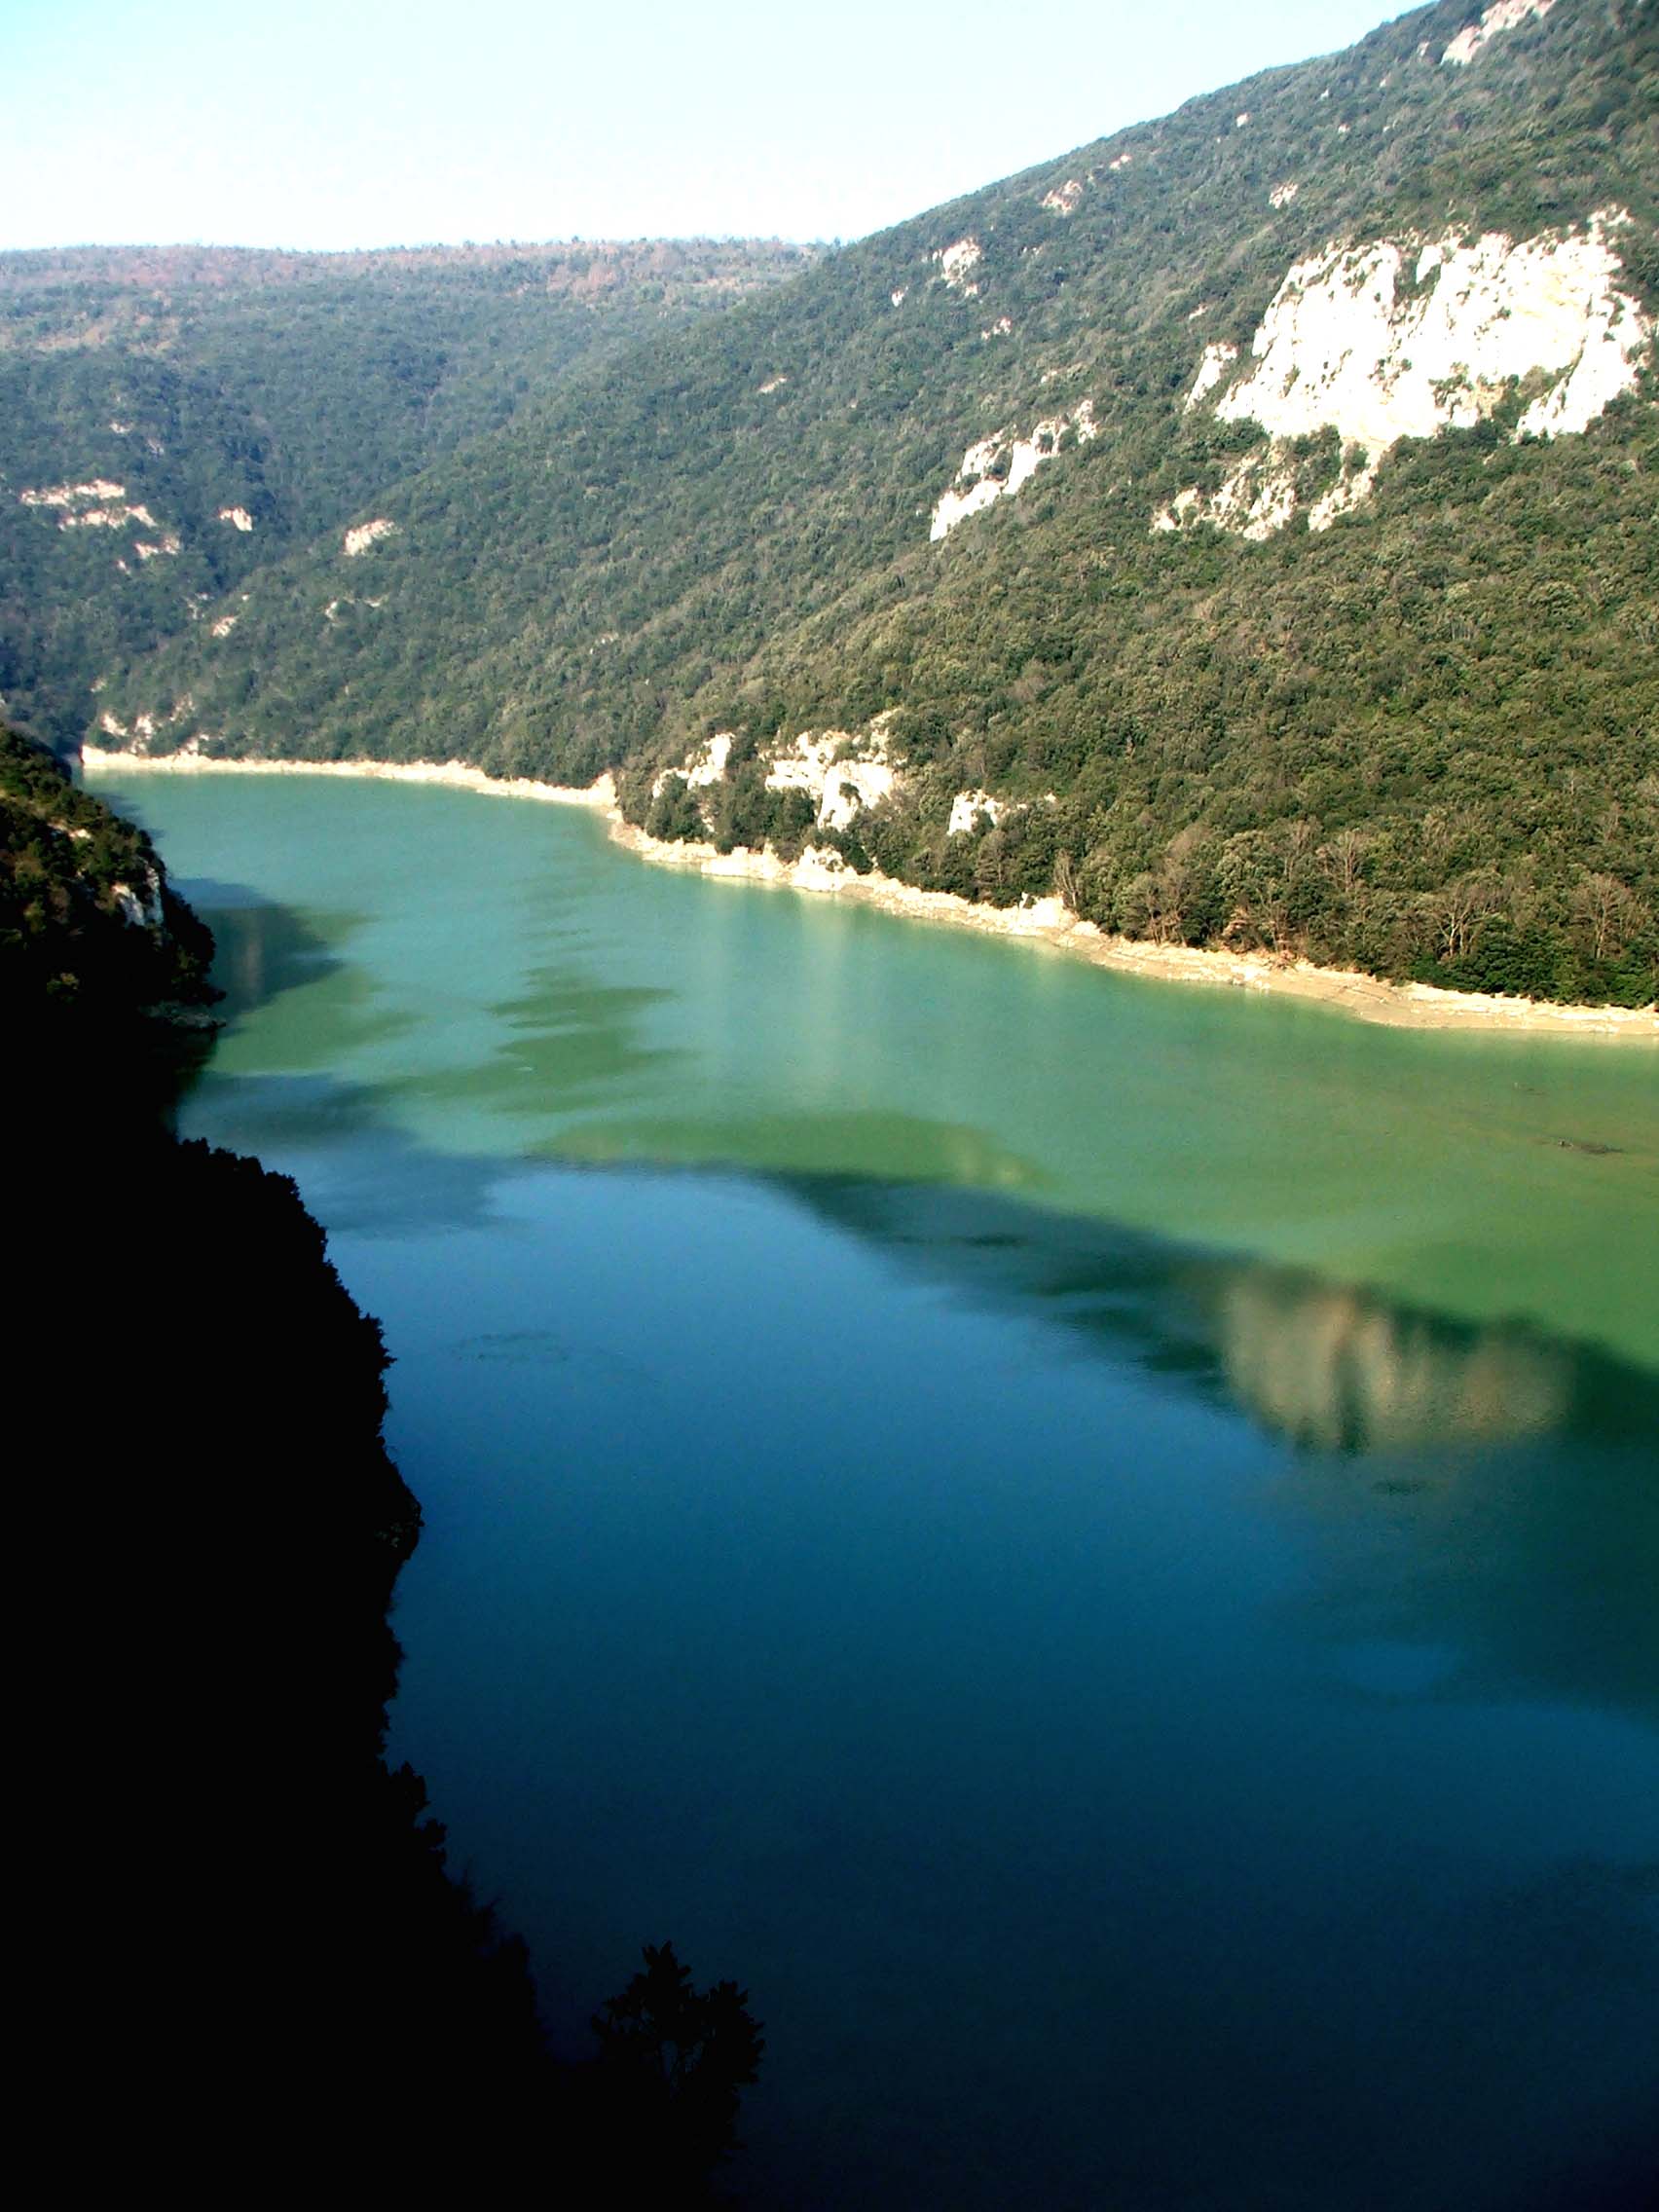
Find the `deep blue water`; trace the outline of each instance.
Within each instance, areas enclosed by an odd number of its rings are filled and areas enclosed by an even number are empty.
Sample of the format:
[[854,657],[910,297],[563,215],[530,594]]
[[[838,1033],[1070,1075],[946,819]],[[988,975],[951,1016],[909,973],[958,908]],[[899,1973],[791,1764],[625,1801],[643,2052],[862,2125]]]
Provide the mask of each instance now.
[[699,1976],[745,1982],[769,2038],[733,2187],[754,2207],[1104,2207],[1106,2212],[1516,2212],[1592,2206],[1659,2141],[1659,1406],[1655,1064],[1551,1045],[1482,1053],[1456,1040],[1359,1034],[1328,1015],[1128,985],[1000,945],[648,873],[551,809],[303,782],[137,788],[170,861],[210,890],[236,1016],[185,1124],[297,1174],[349,1287],[384,1323],[393,1355],[391,1442],[427,1520],[397,1603],[406,1661],[391,1748],[423,1769],[459,1858],[532,1943],[549,2025],[570,2050],[646,1942],[671,1938]]

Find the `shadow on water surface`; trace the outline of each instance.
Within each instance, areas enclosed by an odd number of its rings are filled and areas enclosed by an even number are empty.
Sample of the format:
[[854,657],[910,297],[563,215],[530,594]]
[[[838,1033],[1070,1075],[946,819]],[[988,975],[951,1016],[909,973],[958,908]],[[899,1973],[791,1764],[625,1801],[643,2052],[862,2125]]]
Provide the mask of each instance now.
[[[1283,1447],[1266,1493],[1320,1552],[1316,1596],[1303,1598],[1309,1636],[1325,1639],[1356,1695],[1455,1695],[1510,1686],[1659,1715],[1659,1379],[1583,1345],[1516,1324],[1467,1325],[1300,1271],[1200,1250],[1098,1220],[1049,1211],[1011,1193],[1022,1163],[990,1155],[973,1133],[923,1124],[896,1132],[882,1116],[881,1145],[941,1173],[989,1176],[1005,1188],[749,1169],[740,1176],[967,1305],[1015,1315],[1064,1339],[1083,1356],[1134,1370],[1155,1398],[1195,1401],[1237,1417]],[[444,1153],[400,1126],[378,1088],[320,1076],[216,1077],[199,1096],[198,1130],[291,1166],[319,1214],[337,1234],[413,1238],[503,1227],[502,1194],[512,1186],[558,1173],[633,1181],[663,1169]],[[537,1310],[511,1337],[514,1360],[560,1358],[560,1332]],[[708,1189],[714,1241],[732,1169],[668,1170],[677,1188]],[[719,1258],[707,1242],[696,1256],[718,1297]],[[868,1136],[845,1116],[844,1141],[850,1151]],[[604,1348],[583,1342],[581,1359],[604,1364]],[[547,1282],[552,1305],[564,1294],[556,1269]]]
[[1611,1706],[1659,1723],[1659,1379],[1592,1348],[1517,1324],[1468,1325],[1290,1269],[1209,1254],[1093,1220],[1052,1214],[993,1193],[795,1177],[781,1184],[798,1201],[958,1295],[1056,1327],[1094,1355],[1132,1363],[1159,1389],[1232,1410],[1291,1449],[1272,1478],[1272,1498],[1304,1529],[1322,1554],[1317,1596],[1302,1601],[1309,1633],[1328,1641],[1360,1690],[1382,1695],[1528,1692]]
[[[211,979],[222,994],[219,1017],[234,1034],[253,1014],[291,993],[308,992],[304,1061],[320,1068],[334,1064],[343,1046],[358,1047],[404,1034],[414,1025],[411,1014],[378,1005],[376,985],[344,952],[350,939],[368,920],[354,911],[299,911],[244,885],[195,877],[179,887],[212,932],[216,948]],[[291,1063],[302,1048],[297,1037],[283,1036],[284,1056]]]
[[1201,1249],[1097,1219],[1046,1210],[1001,1192],[842,1176],[777,1176],[774,1183],[835,1226],[883,1247],[916,1272],[991,1303],[1019,1305],[1083,1341],[1130,1356],[1145,1370],[1246,1412],[1272,1434],[1316,1453],[1372,1456],[1433,1444],[1485,1444],[1569,1428],[1631,1431],[1659,1415],[1659,1384],[1609,1357],[1520,1323],[1465,1324],[1296,1269]]
[[[1092,1440],[1104,1488],[1131,1463],[1160,1401],[1235,1416],[1274,1447],[1228,1478],[1255,1489],[1245,1507],[1293,1531],[1307,1564],[1274,1606],[1299,1669],[1352,1705],[1356,1730],[1403,1706],[1479,1700],[1570,1706],[1649,1728],[1659,1723],[1658,1379],[1571,1342],[1515,1326],[1470,1327],[1296,1271],[1198,1250],[1101,1221],[1050,1212],[1015,1195],[1021,1168],[931,1123],[877,1131],[882,1149],[923,1179],[447,1154],[400,1128],[394,1109],[407,1090],[313,1076],[212,1076],[198,1100],[217,1141],[254,1146],[290,1173],[336,1235],[410,1239],[410,1264],[442,1274],[448,1235],[547,1235],[550,1258],[535,1304],[493,1336],[458,1312],[452,1350],[486,1389],[535,1387],[557,1471],[563,1392],[575,1381],[610,1393],[625,1423],[643,1386],[621,1358],[596,1364],[579,1250],[561,1251],[559,1178],[578,1178],[591,1228],[594,1195],[658,1181],[693,1198],[685,1267],[718,1302],[733,1191],[758,1192],[877,1255],[894,1273],[971,1310],[1007,1315],[1144,1384],[1142,1425]],[[1156,1974],[1132,1927],[1137,1884],[1163,1884],[1105,1835],[1063,1826],[1041,1840],[1045,1877],[1000,1898],[996,1928],[934,1927],[935,1904],[903,1888],[909,1844],[866,1836],[856,1822],[795,1868],[803,1929],[797,1974],[834,2018],[841,1967],[814,1963],[812,1927],[874,1910],[860,1885],[889,1880],[918,1959],[944,1972],[943,2003],[979,2004],[1006,1976],[1059,1974],[1066,2032],[1092,2021],[1097,2044],[1057,2053],[1041,2083],[1019,2020],[979,2022],[965,2047],[918,2013],[916,2049],[887,2056],[879,2084],[836,2049],[778,2046],[777,2065],[846,2082],[851,2158],[945,2178],[964,2206],[1012,2201],[1013,2172],[968,2120],[946,2143],[938,2117],[953,2066],[1004,2068],[1008,2109],[1064,2110],[1065,2121],[1018,2178],[1048,2203],[1080,2202],[1074,2121],[1113,2145],[1113,2204],[1142,2212],[1176,2201],[1210,2212],[1395,2212],[1456,2203],[1464,2212],[1614,2204],[1552,2117],[1553,2081],[1606,2046],[1604,2148],[1615,2182],[1628,2164],[1645,2019],[1659,2000],[1654,1871],[1580,1859],[1492,1888],[1479,1914],[1461,1891],[1435,1904],[1432,1867],[1401,1895],[1402,1941],[1382,1960],[1339,1899],[1309,1957],[1285,1958],[1272,1909],[1239,1891],[1239,1922],[1214,1926],[1208,1907],[1161,1931]],[[1082,1995],[1065,1994],[1063,1907],[1106,1863],[1114,1883]],[[1519,2110],[1512,2133],[1537,2194],[1493,2181],[1494,2081]],[[813,2202],[903,2200],[864,2169],[806,2183]],[[808,1132],[818,1155],[857,1154],[867,1134],[857,1117]],[[1442,2120],[1438,2194],[1414,2194],[1412,2162]],[[1374,1977],[1363,2006],[1328,1987],[1349,1954]],[[785,1118],[748,1133],[761,1161],[800,1142]],[[767,2156],[781,2186],[792,2187],[788,2132]],[[509,1893],[505,1913],[537,1929],[537,1907]],[[1398,2123],[1405,2084],[1433,2109]],[[754,1975],[738,1935],[720,1970]],[[986,1883],[1006,1883],[998,1845],[986,1841]],[[1147,1992],[1131,2024],[1115,1984]],[[1331,2182],[1334,2135],[1353,2169]],[[464,1836],[469,1808],[438,1803]],[[522,1210],[514,1193],[539,1183],[542,1198]]]
[[295,1177],[308,1206],[332,1236],[423,1237],[481,1230],[494,1218],[494,1193],[521,1169],[512,1161],[429,1146],[389,1117],[376,1086],[295,1072],[229,1074],[212,1069],[192,1095],[184,1132],[228,1148],[257,1154],[267,1166]]
[[312,917],[248,886],[206,877],[182,879],[176,887],[212,930],[215,941],[214,983],[224,992],[226,1009],[234,1017],[249,1014],[287,990],[313,983],[340,971],[344,963],[334,948],[363,918],[350,914]]

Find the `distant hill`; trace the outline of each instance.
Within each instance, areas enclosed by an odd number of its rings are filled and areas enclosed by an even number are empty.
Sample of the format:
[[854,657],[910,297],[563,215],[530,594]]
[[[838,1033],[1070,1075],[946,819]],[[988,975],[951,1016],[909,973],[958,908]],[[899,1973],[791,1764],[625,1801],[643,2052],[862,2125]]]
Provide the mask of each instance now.
[[512,416],[531,394],[543,395],[571,368],[799,272],[814,250],[769,242],[691,241],[484,246],[315,255],[176,247],[0,254],[0,690],[12,715],[65,743],[77,739],[93,707],[89,684],[116,659],[148,650],[290,547],[333,527],[385,486]]
[[217,603],[166,650],[111,667],[98,709],[113,742],[318,756],[465,757],[497,772],[582,781],[617,769],[627,810],[660,834],[838,849],[846,864],[1003,903],[1053,891],[1103,926],[1158,938],[1271,948],[1458,986],[1641,1003],[1659,986],[1659,426],[1653,358],[1659,297],[1659,28],[1651,0],[1447,0],[1390,22],[1340,55],[1265,73],[837,253],[797,280],[594,362]]

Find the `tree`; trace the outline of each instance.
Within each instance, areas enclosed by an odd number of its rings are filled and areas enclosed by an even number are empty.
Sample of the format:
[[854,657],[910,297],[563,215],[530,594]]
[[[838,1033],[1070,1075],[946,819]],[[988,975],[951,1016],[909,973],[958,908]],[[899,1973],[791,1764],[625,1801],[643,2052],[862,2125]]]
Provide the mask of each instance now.
[[1361,881],[1365,852],[1370,841],[1364,832],[1348,827],[1319,850],[1318,858],[1330,878],[1345,898],[1352,897]]
[[1572,906],[1574,916],[1589,938],[1592,956],[1599,962],[1617,958],[1624,951],[1631,937],[1641,931],[1648,918],[1642,903],[1620,879],[1603,872],[1588,873],[1573,890]]
[[1446,887],[1435,903],[1435,922],[1438,958],[1449,963],[1462,958],[1470,949],[1481,922],[1496,910],[1499,903],[1498,889],[1487,871],[1471,871]]
[[644,2170],[635,2177],[688,2190],[698,2186],[733,2149],[740,2089],[756,2082],[764,2039],[748,2007],[749,1993],[726,1979],[700,1993],[670,1943],[643,1948],[645,1967],[592,2020],[601,2047],[600,2070]]

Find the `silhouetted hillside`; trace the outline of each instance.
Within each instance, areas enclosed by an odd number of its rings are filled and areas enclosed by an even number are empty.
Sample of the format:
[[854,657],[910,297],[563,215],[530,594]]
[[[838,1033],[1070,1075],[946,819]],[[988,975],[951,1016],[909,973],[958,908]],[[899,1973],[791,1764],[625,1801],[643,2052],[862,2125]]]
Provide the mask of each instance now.
[[387,1453],[382,1332],[351,1301],[293,1183],[248,1160],[171,1137],[167,1108],[181,1072],[176,1001],[202,1005],[210,944],[140,831],[69,784],[50,757],[9,732],[0,741],[0,969],[11,1069],[0,1123],[10,1175],[13,1543],[29,1603],[16,1832],[33,1837],[19,2017],[30,2040],[24,2140],[95,2196],[156,2175],[188,2196],[315,2186],[316,2175],[504,2196],[530,2169],[557,2201],[591,2161],[696,2203],[736,2107],[717,2050],[698,2099],[665,2102],[646,2038],[574,2075],[547,2054],[524,1948],[451,1870],[417,1774],[387,1772],[382,1753],[400,1655],[390,1622],[394,1581],[420,1537],[421,1510]]

